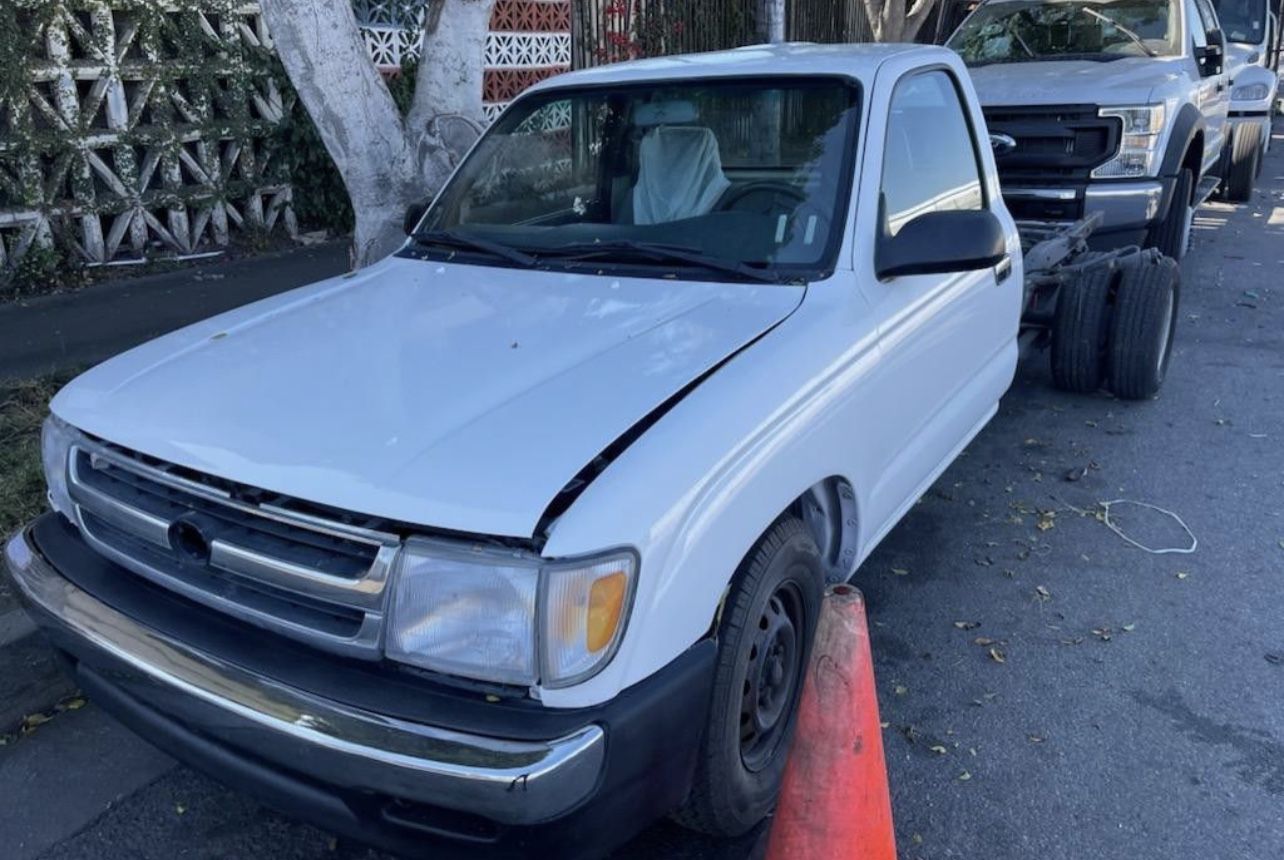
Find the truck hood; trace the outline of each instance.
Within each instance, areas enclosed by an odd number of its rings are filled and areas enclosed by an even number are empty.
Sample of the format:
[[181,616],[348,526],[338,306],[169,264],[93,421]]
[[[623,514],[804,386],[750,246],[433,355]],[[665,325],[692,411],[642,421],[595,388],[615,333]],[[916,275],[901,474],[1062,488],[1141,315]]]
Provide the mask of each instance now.
[[390,258],[358,274],[305,287],[182,329],[110,360],[71,382],[50,405],[57,416],[94,436],[164,460],[252,486],[343,509],[415,524],[481,534],[530,537],[550,501],[602,450],[671,396],[791,313],[804,295],[804,287],[622,278],[449,264]]
[[1138,57],[1105,62],[1083,60],[1018,63],[999,63],[970,67],[970,74],[982,106],[1068,105],[1073,104],[1120,105],[1148,104],[1154,90],[1178,79],[1181,71],[1177,61]]

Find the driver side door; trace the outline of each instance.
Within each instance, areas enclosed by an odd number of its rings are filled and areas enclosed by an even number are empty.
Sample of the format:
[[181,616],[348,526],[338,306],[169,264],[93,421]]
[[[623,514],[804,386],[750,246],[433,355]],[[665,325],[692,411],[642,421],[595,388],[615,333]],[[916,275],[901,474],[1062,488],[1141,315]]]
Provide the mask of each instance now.
[[[1187,26],[1194,49],[1195,71],[1198,76],[1196,103],[1205,121],[1206,139],[1201,174],[1205,174],[1218,162],[1223,145],[1227,144],[1228,115],[1230,100],[1230,85],[1225,66],[1225,43],[1216,14],[1208,0],[1186,0]],[[1215,71],[1202,67],[1198,59],[1201,50],[1216,43],[1221,43],[1223,53],[1220,68]]]
[[[1009,258],[991,268],[878,278],[875,258],[858,261],[879,326],[880,356],[877,378],[879,414],[866,417],[884,427],[876,460],[882,469],[869,493],[869,513],[879,535],[890,527],[993,414],[1015,371],[1021,279]],[[889,102],[877,196],[879,241],[894,235],[915,216],[942,210],[981,210],[996,207],[1008,224],[1001,200],[990,200],[980,157],[985,128],[972,120],[961,87],[952,70],[940,67],[909,72],[897,80]]]

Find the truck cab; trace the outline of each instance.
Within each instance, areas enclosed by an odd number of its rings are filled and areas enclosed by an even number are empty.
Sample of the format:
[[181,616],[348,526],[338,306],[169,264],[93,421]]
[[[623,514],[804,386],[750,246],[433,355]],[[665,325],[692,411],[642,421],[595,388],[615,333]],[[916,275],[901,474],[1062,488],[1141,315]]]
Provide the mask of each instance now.
[[1017,219],[1071,221],[1100,212],[1103,220],[1092,241],[1097,247],[1148,246],[1178,260],[1187,250],[1195,207],[1219,184],[1216,170],[1227,135],[1231,85],[1224,65],[1225,41],[1209,0],[987,0],[968,16],[947,42],[969,65],[995,149],[1005,201]]

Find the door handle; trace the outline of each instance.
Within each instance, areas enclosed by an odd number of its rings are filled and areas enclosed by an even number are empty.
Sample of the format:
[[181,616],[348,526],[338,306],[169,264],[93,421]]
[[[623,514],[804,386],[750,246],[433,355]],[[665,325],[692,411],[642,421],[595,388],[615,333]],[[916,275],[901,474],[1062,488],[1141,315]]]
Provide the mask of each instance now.
[[1012,262],[1010,257],[1004,257],[994,268],[996,284],[1000,284],[1007,280],[1011,275],[1012,271]]

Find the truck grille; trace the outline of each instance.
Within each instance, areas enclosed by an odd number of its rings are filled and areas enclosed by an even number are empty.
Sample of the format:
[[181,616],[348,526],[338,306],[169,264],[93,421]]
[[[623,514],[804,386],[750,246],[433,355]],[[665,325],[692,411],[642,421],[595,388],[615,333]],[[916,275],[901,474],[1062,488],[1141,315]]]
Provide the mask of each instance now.
[[311,510],[295,500],[212,478],[104,444],[83,441],[72,447],[68,471],[69,487],[82,533],[95,550],[132,572],[192,600],[248,622],[333,652],[368,659],[378,659],[389,575],[400,537],[340,514]]
[[1035,186],[1087,182],[1091,170],[1107,161],[1118,151],[1122,123],[1116,118],[1104,118],[1097,115],[1097,107],[1090,105],[982,108],[989,132],[1009,135],[1017,142],[1012,152],[995,154],[1001,184],[1013,186]]

